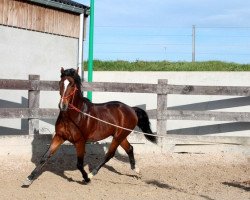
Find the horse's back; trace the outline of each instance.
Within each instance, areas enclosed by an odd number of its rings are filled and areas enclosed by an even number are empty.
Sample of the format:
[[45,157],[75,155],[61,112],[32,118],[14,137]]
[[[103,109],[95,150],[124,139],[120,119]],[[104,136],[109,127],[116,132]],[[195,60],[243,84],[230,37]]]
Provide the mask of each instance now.
[[93,107],[94,106],[100,107],[99,106],[101,107],[102,106],[120,106],[131,107],[126,104],[122,102],[118,101],[107,101],[109,102],[99,103],[93,103]]
[[[121,102],[117,101],[109,101],[109,102],[97,104],[92,104],[88,114],[89,114],[97,118],[98,119],[90,120],[88,126],[88,128],[92,127],[91,130],[92,130],[89,134],[89,139],[95,140],[96,139],[98,140],[103,139],[111,135],[115,134],[119,130],[123,130],[116,127],[116,125],[120,127],[122,127],[133,130],[137,124],[137,116],[133,108]],[[108,124],[106,123],[104,122],[108,122]],[[112,124],[114,125],[109,125]]]
[[[129,115],[136,116],[136,114],[133,108],[126,104],[122,102],[118,101],[108,101],[110,102],[100,103],[93,103],[91,107],[93,108],[90,110],[95,110],[97,112],[103,112],[107,111],[111,113],[109,114],[124,114]],[[102,114],[104,113],[100,113],[98,114]]]

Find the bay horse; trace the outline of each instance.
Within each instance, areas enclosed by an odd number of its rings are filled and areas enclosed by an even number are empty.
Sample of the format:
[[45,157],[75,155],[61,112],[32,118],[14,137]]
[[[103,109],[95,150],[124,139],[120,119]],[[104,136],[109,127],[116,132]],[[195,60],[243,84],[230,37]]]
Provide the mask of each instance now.
[[[55,134],[52,140],[49,148],[40,161],[40,162],[27,178],[22,187],[27,187],[31,184],[46,162],[66,140],[70,142],[75,146],[77,155],[77,167],[80,171],[85,182],[88,183],[93,176],[97,174],[101,167],[113,157],[119,145],[125,150],[129,158],[131,168],[137,172],[139,172],[139,168],[136,168],[133,150],[133,146],[128,142],[127,137],[137,125],[143,132],[147,133],[146,138],[153,143],[157,143],[156,138],[151,130],[148,115],[143,109],[136,107],[131,107],[123,103],[116,101],[98,104],[93,103],[83,96],[81,89],[81,80],[78,74],[79,68],[75,69],[69,69],[65,70],[61,67],[61,79],[59,82],[60,94],[61,98],[59,104],[60,112],[55,125]],[[108,150],[103,160],[91,173],[87,174],[83,166],[85,150],[85,145],[87,141],[95,142],[106,138],[110,136],[114,136]],[[82,113],[86,113],[89,115],[118,126],[113,126],[85,115]],[[124,127],[125,129],[119,128]]]

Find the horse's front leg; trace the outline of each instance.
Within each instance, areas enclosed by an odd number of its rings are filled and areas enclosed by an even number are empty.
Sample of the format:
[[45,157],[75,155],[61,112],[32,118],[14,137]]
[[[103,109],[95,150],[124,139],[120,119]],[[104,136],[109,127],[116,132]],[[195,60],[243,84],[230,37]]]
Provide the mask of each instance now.
[[91,180],[88,177],[88,176],[85,170],[84,169],[84,162],[85,146],[85,141],[80,141],[76,143],[75,144],[77,155],[77,167],[80,171],[85,182],[87,183]]
[[60,146],[64,141],[60,136],[55,135],[52,140],[51,144],[49,148],[43,156],[39,163],[36,167],[27,178],[24,182],[22,186],[23,187],[29,187],[32,183],[37,177],[37,174],[41,171],[42,167],[46,164],[48,160],[55,152]]

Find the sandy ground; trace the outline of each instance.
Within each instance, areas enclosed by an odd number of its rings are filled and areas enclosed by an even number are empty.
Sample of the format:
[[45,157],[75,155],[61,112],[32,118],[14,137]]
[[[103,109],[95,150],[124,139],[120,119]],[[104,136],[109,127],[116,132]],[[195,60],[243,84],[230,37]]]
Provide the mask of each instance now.
[[[214,199],[241,200],[250,199],[250,158],[244,156],[197,154],[168,154],[166,155],[136,155],[137,163],[141,170],[141,174],[137,175],[130,169],[127,157],[119,156],[113,159],[105,166],[100,171],[92,180],[90,184],[83,184],[81,176],[76,167],[75,157],[69,156],[57,157],[53,159],[45,166],[42,174],[33,183],[29,188],[21,188],[22,183],[35,166],[28,157],[22,156],[1,156],[0,161],[0,199],[25,199],[29,200],[34,199],[73,199],[109,200],[130,199],[137,200],[158,199],[162,200],[169,199],[203,199],[210,200]],[[86,165],[85,167],[87,171],[99,162],[101,156],[95,155],[88,155],[86,159]]]

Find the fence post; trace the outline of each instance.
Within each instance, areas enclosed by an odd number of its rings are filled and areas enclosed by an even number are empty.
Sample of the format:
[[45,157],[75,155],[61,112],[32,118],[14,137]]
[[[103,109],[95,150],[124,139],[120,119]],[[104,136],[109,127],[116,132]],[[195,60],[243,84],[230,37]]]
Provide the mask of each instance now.
[[[39,82],[40,80],[40,76],[38,75],[29,75],[29,79],[31,87],[31,88],[28,92],[28,108],[30,109],[37,109],[39,108],[40,96],[40,92],[38,89]],[[30,111],[31,115],[29,119],[28,118],[29,128],[29,135],[38,134],[39,134],[39,119],[35,116],[33,116],[37,114],[36,111],[37,110],[33,110],[31,113]]]
[[167,88],[168,80],[164,79],[160,79],[158,80],[157,91],[157,134],[163,135],[167,133],[167,127],[166,129],[167,123]]

